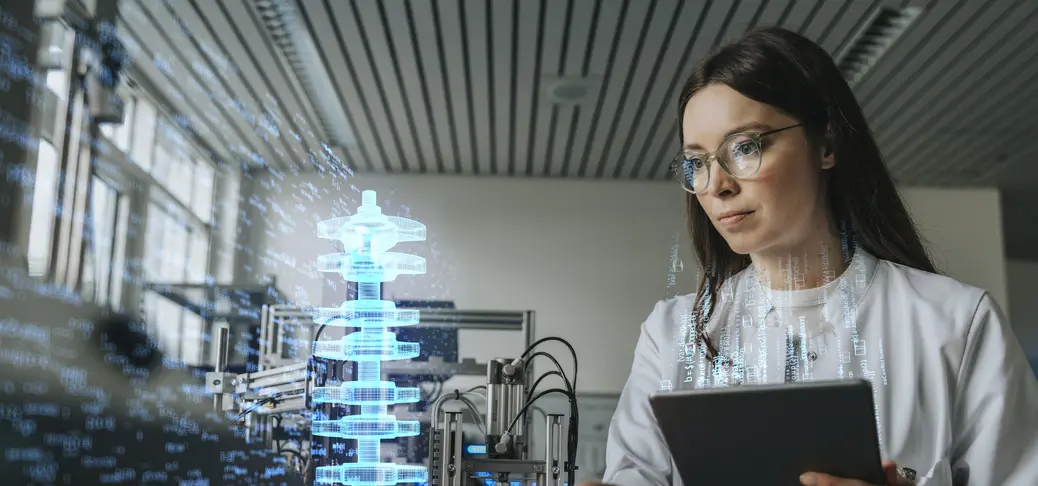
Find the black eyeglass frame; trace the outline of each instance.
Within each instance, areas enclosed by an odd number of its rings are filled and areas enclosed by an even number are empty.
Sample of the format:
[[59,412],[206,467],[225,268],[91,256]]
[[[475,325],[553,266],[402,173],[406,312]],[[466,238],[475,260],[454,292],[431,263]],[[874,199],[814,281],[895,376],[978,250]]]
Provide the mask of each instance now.
[[[762,141],[764,137],[804,125],[802,122],[792,125],[763,132],[741,132],[732,134],[726,137],[715,151],[706,153],[687,151],[683,151],[675,157],[670,166],[671,173],[684,190],[692,194],[697,193],[686,185],[684,171],[681,165],[687,159],[686,155],[693,154],[700,156],[704,159],[707,172],[706,184],[709,185],[710,165],[715,161],[730,176],[736,179],[747,179],[756,175],[763,164],[763,150]],[[722,150],[732,139],[740,136],[748,138],[754,143],[759,155],[759,160],[757,166],[751,175],[741,177],[734,175],[730,169],[716,154]]]

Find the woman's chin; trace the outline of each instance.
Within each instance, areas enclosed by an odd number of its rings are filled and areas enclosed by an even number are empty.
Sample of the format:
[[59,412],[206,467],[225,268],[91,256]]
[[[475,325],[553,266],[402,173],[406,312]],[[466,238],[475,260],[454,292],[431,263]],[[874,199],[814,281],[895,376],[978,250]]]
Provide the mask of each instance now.
[[733,235],[729,235],[725,238],[731,250],[735,253],[741,255],[748,255],[759,249],[762,245],[758,238],[753,238],[746,234],[737,234]]

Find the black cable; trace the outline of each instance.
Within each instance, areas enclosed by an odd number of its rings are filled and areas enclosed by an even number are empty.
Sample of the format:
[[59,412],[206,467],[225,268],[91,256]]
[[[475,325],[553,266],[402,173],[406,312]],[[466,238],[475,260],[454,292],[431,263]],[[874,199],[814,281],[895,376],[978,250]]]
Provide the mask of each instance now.
[[[523,364],[523,368],[524,372],[529,367],[529,363],[539,356],[543,356],[551,360],[551,362],[555,363],[555,370],[558,370],[558,374],[563,376],[563,380],[566,381],[566,387],[570,388],[570,391],[573,391],[573,383],[566,374],[561,363],[559,363],[557,359],[549,353],[543,351],[539,351],[528,356]],[[529,393],[533,393],[531,389]]]
[[567,387],[569,387],[568,381],[562,373],[558,371],[548,371],[543,374],[536,380],[534,382],[530,389],[530,393],[531,395],[535,392],[537,387],[542,380],[550,376],[558,376],[562,378],[566,383]]
[[318,329],[313,340],[316,343],[319,339],[324,330],[327,326],[327,324],[322,324]]
[[577,382],[577,376],[578,370],[577,359],[577,355],[572,345],[566,339],[552,336],[539,339],[528,347],[519,358],[524,359],[536,347],[544,342],[553,341],[557,341],[563,343],[569,350],[573,358],[574,364],[573,384],[575,389]]
[[574,394],[567,390],[559,388],[552,388],[535,395],[525,403],[512,420],[505,432],[510,433],[520,418],[523,417],[529,407],[537,400],[546,395],[554,393],[560,393],[565,395],[570,398],[571,402],[576,399],[575,398]]
[[254,403],[250,408],[243,411],[233,418],[229,423],[230,425],[234,425],[248,414],[253,412],[261,407],[267,403],[273,402],[276,400],[275,397],[266,397]]
[[[576,452],[578,444],[579,418],[579,410],[575,390],[575,377],[577,370],[577,361],[575,353],[573,354],[574,362],[574,382],[570,382],[558,360],[549,353],[539,351],[531,354],[524,360],[524,370],[535,357],[544,355],[554,363],[558,371],[545,373],[536,380],[530,391],[532,395],[539,381],[550,374],[558,374],[564,381],[568,390],[567,396],[570,397],[570,425],[567,437],[567,461],[569,465],[566,469],[569,483],[574,485],[576,466]],[[568,346],[571,352],[575,350],[562,338],[544,338],[535,343],[523,354],[524,358],[533,347],[540,343],[552,340],[559,340]],[[534,396],[529,403],[544,394]],[[516,417],[523,416],[523,411]]]

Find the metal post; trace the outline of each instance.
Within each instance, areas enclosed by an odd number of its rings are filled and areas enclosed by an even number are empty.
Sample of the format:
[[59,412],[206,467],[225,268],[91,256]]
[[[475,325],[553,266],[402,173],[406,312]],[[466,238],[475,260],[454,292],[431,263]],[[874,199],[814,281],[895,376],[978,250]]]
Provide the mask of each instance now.
[[[222,373],[227,366],[229,347],[229,329],[222,326],[219,330],[217,340],[217,347],[218,353],[216,365],[214,369],[215,373]],[[223,393],[216,393],[214,396],[214,407],[215,411],[220,412],[223,408]]]
[[461,412],[446,412],[440,435],[441,441],[438,445],[440,450],[439,477],[439,486],[464,486],[464,479],[466,474],[462,467],[463,435]]
[[271,341],[275,339],[273,331],[273,324],[274,320],[273,315],[274,312],[267,303],[261,306],[260,323],[260,344],[258,370],[265,370],[267,367],[267,362],[271,353]]
[[539,476],[537,486],[547,485],[548,486],[561,486],[562,482],[562,469],[561,459],[562,455],[563,419],[564,416],[560,414],[548,414],[546,420],[546,433],[544,470],[547,477],[547,482],[542,482]]
[[[529,310],[523,312],[524,338],[524,351],[530,347],[535,341],[535,311]],[[522,425],[522,433],[524,437],[528,438],[532,437],[530,431],[531,421],[524,418]],[[535,391],[529,388],[537,380],[527,379],[524,384],[525,397],[532,398],[531,392]],[[527,377],[539,376],[536,373],[535,363],[531,360],[528,364],[528,368],[525,372]],[[527,413],[532,415],[533,411],[531,408]],[[540,482],[537,486],[541,486]]]

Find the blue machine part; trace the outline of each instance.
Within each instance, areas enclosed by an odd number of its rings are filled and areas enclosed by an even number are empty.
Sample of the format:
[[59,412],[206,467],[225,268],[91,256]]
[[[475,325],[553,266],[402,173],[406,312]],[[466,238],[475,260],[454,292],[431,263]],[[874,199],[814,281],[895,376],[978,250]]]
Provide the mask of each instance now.
[[398,387],[392,382],[382,380],[380,362],[414,358],[420,354],[420,344],[398,341],[396,333],[385,331],[388,327],[411,326],[419,322],[419,311],[397,308],[394,302],[381,300],[381,283],[395,280],[399,275],[417,275],[426,273],[426,261],[420,257],[387,251],[398,243],[426,240],[426,228],[423,224],[408,219],[383,215],[377,205],[375,191],[362,191],[362,204],[355,215],[319,222],[318,231],[320,237],[342,241],[344,252],[318,257],[318,266],[321,271],[338,273],[346,279],[357,283],[357,299],[333,308],[318,308],[312,313],[316,324],[361,328],[339,340],[327,340],[314,343],[314,354],[323,358],[354,361],[357,367],[357,380],[336,386],[314,388],[313,403],[332,403],[360,407],[360,413],[335,420],[314,420],[311,425],[313,435],[357,440],[356,462],[316,468],[315,484],[344,484],[354,486],[387,486],[399,483],[422,483],[428,480],[428,470],[423,466],[380,462],[381,441],[418,435],[421,429],[417,421],[400,421],[388,412],[388,405],[417,402],[421,398],[420,389],[411,387]]

